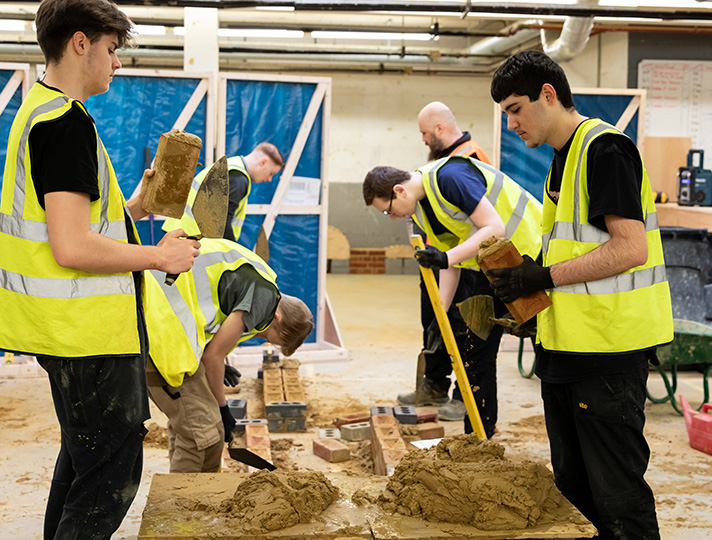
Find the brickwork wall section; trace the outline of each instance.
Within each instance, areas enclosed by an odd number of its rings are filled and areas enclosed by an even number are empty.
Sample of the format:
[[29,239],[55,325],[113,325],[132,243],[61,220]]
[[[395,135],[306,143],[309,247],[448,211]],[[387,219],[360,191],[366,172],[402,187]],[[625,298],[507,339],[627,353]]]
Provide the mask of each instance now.
[[351,249],[349,267],[351,274],[385,274],[386,268],[386,260],[385,249],[373,248],[361,248],[357,249]]

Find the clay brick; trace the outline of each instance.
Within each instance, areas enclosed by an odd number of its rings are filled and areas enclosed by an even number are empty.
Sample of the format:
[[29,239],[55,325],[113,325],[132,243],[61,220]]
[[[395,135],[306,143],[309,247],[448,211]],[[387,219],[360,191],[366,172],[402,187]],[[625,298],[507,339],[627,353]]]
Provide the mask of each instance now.
[[381,439],[385,437],[401,437],[398,428],[394,425],[374,425],[373,428],[374,433]]
[[252,436],[254,437],[265,436],[269,436],[269,432],[265,423],[259,422],[261,423],[253,423],[245,425],[245,436],[248,437]]
[[344,440],[353,441],[359,441],[368,439],[370,437],[371,427],[369,422],[362,422],[358,423],[355,423],[343,425],[341,429],[341,436]]
[[436,423],[432,422],[426,422],[428,423],[417,424],[416,428],[418,432],[420,439],[431,439],[440,438],[444,437],[444,427]]
[[437,423],[437,412],[422,412],[417,414],[417,423],[424,423],[433,422]]
[[313,450],[314,454],[332,463],[346,461],[350,459],[350,450],[348,446],[338,440],[332,439],[315,439],[313,442]]
[[396,426],[396,421],[395,417],[389,414],[390,415],[377,415],[371,416],[370,420],[372,425],[374,426],[387,425],[391,425]]
[[[246,435],[246,446],[249,448],[269,448],[270,444],[269,433],[263,435]],[[245,426],[248,427],[253,427],[251,426]]]
[[362,412],[353,413],[338,417],[335,421],[334,419],[333,425],[340,428],[344,425],[354,423],[367,422],[370,420],[371,416],[369,411],[364,411]]
[[236,419],[236,423],[235,427],[233,431],[236,433],[241,433],[245,432],[246,425],[262,425],[267,426],[267,419]]

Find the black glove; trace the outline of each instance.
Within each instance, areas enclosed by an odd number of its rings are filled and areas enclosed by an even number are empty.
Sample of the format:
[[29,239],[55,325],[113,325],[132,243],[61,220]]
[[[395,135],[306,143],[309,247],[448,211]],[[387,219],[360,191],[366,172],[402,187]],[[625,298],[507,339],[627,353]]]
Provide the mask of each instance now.
[[542,267],[527,255],[523,256],[523,261],[520,265],[508,268],[492,269],[485,271],[487,277],[498,278],[491,282],[490,286],[494,289],[494,293],[505,303],[510,303],[522,296],[528,295],[540,290],[549,289],[554,287],[549,267]]
[[229,409],[227,404],[219,407],[222,421],[224,427],[225,435],[225,442],[230,443],[234,437],[233,430],[236,424],[236,422]]
[[448,269],[449,265],[448,257],[446,253],[441,251],[432,245],[428,245],[423,249],[419,249],[415,251],[415,257],[420,265],[426,268]]
[[429,351],[434,351],[439,348],[442,344],[442,335],[438,323],[437,318],[433,318],[433,319],[426,330],[425,343],[425,349]]
[[233,367],[225,363],[224,382],[224,386],[236,387],[239,383],[241,375],[240,371]]
[[537,320],[536,316],[535,316],[521,324],[516,324],[508,331],[513,335],[522,338],[527,338],[536,336],[537,326]]

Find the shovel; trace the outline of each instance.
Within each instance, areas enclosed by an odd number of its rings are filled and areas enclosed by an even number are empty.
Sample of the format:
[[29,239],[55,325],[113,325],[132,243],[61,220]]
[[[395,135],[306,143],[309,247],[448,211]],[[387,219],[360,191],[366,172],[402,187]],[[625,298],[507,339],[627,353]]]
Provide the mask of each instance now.
[[[193,216],[200,232],[199,236],[188,236],[189,239],[198,240],[202,238],[221,238],[224,232],[227,218],[229,191],[229,179],[226,156],[223,156],[213,164],[197,191],[192,207]],[[167,285],[172,285],[180,274],[167,274],[165,281]]]
[[230,457],[249,466],[259,469],[265,469],[272,471],[276,469],[276,466],[260,456],[245,448],[235,447],[228,447],[228,450]]

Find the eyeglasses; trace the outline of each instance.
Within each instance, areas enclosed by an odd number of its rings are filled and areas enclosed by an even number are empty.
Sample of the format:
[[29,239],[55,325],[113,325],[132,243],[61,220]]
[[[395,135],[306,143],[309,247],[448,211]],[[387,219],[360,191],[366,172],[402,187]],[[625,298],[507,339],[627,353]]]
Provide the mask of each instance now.
[[383,214],[387,216],[390,216],[395,193],[393,190],[391,193],[388,209],[383,211]]

